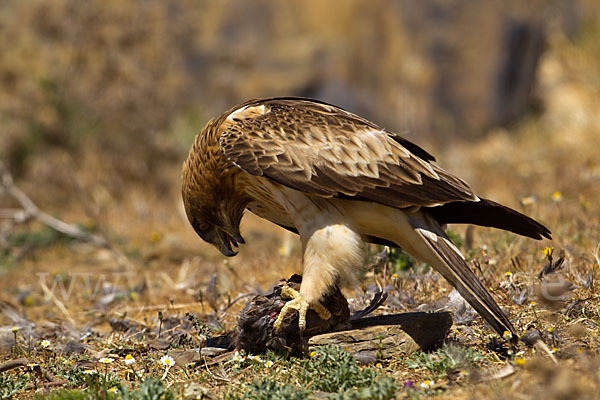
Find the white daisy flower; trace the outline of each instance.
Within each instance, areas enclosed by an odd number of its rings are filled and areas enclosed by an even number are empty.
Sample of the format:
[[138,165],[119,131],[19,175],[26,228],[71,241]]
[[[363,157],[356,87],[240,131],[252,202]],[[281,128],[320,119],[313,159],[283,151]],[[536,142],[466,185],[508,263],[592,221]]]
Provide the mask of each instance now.
[[108,357],[104,357],[99,360],[100,363],[109,364],[113,362],[115,360],[112,358]]
[[263,362],[263,360],[258,356],[250,355],[252,356],[248,356],[248,360],[249,359],[256,362]]
[[245,361],[247,359],[238,352],[240,351],[236,351],[233,356],[232,359],[234,362],[241,363]]
[[435,385],[435,382],[432,380],[426,380],[420,384],[420,387],[426,389],[430,388]]
[[120,392],[119,391],[116,387],[112,387],[108,389],[108,392],[115,393],[115,394]]
[[97,371],[93,370],[84,370],[83,373],[87,375],[90,375],[97,374]]
[[44,348],[48,348],[50,345],[51,344],[49,340],[44,340],[40,342],[40,345]]
[[127,354],[124,360],[124,363],[127,365],[131,365],[135,363],[136,361],[134,357],[130,354]]
[[273,361],[269,360],[264,362],[264,366],[268,368],[272,367],[274,365]]
[[164,365],[168,367],[172,367],[175,363],[174,359],[170,356],[169,355],[165,355],[160,358],[159,362]]

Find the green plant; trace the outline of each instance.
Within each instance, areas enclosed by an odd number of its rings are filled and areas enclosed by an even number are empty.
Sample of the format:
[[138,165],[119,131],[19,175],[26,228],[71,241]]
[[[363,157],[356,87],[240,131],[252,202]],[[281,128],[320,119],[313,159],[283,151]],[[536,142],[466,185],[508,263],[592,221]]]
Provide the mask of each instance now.
[[238,393],[230,393],[225,396],[225,399],[230,400],[268,400],[272,399],[293,400],[299,400],[304,399],[311,393],[308,391],[289,384],[282,384],[271,378],[264,378],[263,380],[254,382],[245,386],[245,390],[242,394]]
[[[403,271],[407,271],[411,269],[417,270],[420,265],[413,257],[406,253],[401,249],[393,247],[389,249],[388,257],[388,261],[390,264],[392,273]],[[463,243],[462,237],[457,233],[449,229],[446,232],[449,238],[455,243],[457,247],[461,247]]]
[[49,394],[42,395],[40,394],[35,397],[36,400],[43,400],[41,399],[50,400],[109,400],[118,398],[118,394],[108,393],[103,393],[80,390],[70,389],[61,389],[53,392]]
[[12,246],[28,246],[34,248],[42,248],[52,246],[61,243],[68,243],[71,239],[63,234],[47,226],[43,226],[39,229],[25,232],[14,233],[9,239],[9,244]]
[[417,261],[411,256],[406,253],[400,249],[396,248],[390,248],[388,256],[388,260],[391,266],[391,272],[407,271],[411,269],[416,269],[419,265]]
[[373,382],[373,384],[367,387],[356,389],[351,389],[341,393],[336,394],[330,397],[331,399],[342,400],[386,400],[394,398],[395,395],[399,388],[394,379],[387,377],[383,377]]
[[57,376],[68,380],[71,385],[77,387],[87,384],[86,383],[89,379],[88,375],[84,374],[83,370],[79,368],[71,368],[67,371],[62,371],[57,373]]
[[130,392],[126,386],[122,384],[118,386],[121,399],[126,400],[174,400],[176,397],[174,393],[165,387],[161,380],[155,380],[151,378],[148,378],[143,380],[137,389]]
[[192,324],[194,328],[199,334],[208,337],[214,334],[215,329],[212,328],[199,319],[198,316],[194,315],[190,313],[185,313],[186,317]]
[[[353,356],[338,346],[329,345],[322,347],[311,353],[311,358],[291,363],[285,368],[291,369],[288,376],[301,383],[300,387],[282,381],[282,375],[275,379],[268,377],[245,386],[242,392],[230,392],[225,397],[230,400],[247,399],[258,400],[275,398],[280,399],[304,399],[315,391],[330,393],[330,398],[339,399],[372,399],[381,400],[393,398],[398,388],[394,380],[388,377],[383,377],[374,369],[360,367]],[[288,363],[284,359],[270,353],[276,364]]]
[[454,345],[444,345],[442,348],[430,353],[420,352],[415,352],[410,358],[406,360],[406,367],[413,369],[426,369],[437,378],[446,374],[449,369],[465,369],[481,363],[485,358],[477,349],[471,348],[467,348]]
[[14,375],[5,372],[5,373],[0,374],[0,399],[7,399],[11,398],[20,391],[25,389],[30,380],[29,374],[21,374],[21,373]]
[[328,392],[334,392],[343,391],[350,388],[363,387],[370,386],[374,381],[377,375],[374,369],[360,369],[354,357],[340,347],[328,345],[320,348],[308,359],[301,363],[304,369],[300,377],[301,382],[308,384],[310,388]]

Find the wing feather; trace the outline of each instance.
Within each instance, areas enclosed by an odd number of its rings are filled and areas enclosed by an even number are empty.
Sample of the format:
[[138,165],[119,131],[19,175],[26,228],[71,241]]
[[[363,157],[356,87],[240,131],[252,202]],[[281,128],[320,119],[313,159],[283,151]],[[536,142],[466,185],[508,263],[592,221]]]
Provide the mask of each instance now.
[[245,106],[254,112],[245,119],[242,112],[234,110],[237,122],[223,131],[220,140],[221,150],[230,161],[250,174],[270,178],[281,184],[317,195],[329,197],[340,197],[374,201],[400,208],[414,206],[430,206],[459,201],[472,201],[477,199],[467,184],[434,164],[434,158],[420,147],[377,126],[368,121],[334,106],[306,99],[292,98],[260,100]]

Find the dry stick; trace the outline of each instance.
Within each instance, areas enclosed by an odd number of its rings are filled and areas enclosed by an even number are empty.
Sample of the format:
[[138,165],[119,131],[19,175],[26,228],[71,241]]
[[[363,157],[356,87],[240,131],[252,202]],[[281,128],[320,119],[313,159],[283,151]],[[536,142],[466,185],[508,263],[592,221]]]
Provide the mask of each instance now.
[[[50,382],[43,385],[45,386],[64,385],[68,383],[66,380],[63,380],[55,376],[50,372],[41,366],[39,365],[35,365],[34,370],[39,370],[41,377]],[[0,364],[0,372],[4,372],[15,368],[28,366],[34,363],[30,359],[26,358],[20,358],[18,359],[10,360],[6,362]],[[30,389],[34,387],[33,385],[28,385],[26,389]]]
[[538,339],[535,343],[534,345],[540,350],[547,354],[555,365],[559,363],[554,355],[545,343],[540,339]]
[[75,320],[73,319],[68,311],[62,302],[53,294],[52,290],[49,289],[44,280],[40,280],[40,284],[42,289],[47,297],[50,298],[57,307],[63,314],[67,319],[72,326],[75,326]]
[[12,177],[6,168],[0,163],[1,184],[2,190],[18,201],[29,217],[35,218],[41,222],[57,231],[74,238],[90,242],[101,247],[107,247],[108,243],[104,238],[87,232],[75,225],[69,224],[46,213],[38,208],[26,194],[14,185]]
[[201,364],[203,360],[203,365],[208,368],[219,364],[223,361],[229,359],[234,353],[234,351],[230,351],[225,353],[224,353],[211,359],[209,359],[205,356],[202,357],[202,361],[199,360],[193,363],[197,366]]
[[99,247],[109,249],[115,257],[118,264],[125,267],[131,267],[131,263],[123,253],[109,242],[104,236],[90,233],[84,230],[77,225],[69,224],[43,211],[22,191],[14,185],[12,176],[3,164],[0,161],[0,194],[5,192],[18,201],[23,208],[24,216],[18,215],[23,221],[30,218],[34,218],[46,225],[57,231],[73,238],[91,243]]
[[107,247],[108,245],[107,241],[102,237],[87,232],[75,225],[69,224],[50,215],[40,210],[21,190],[13,186],[9,189],[9,193],[23,205],[27,212],[44,224],[64,234],[84,241],[88,241],[100,247]]
[[26,366],[32,362],[30,359],[26,358],[20,358],[18,359],[10,360],[3,363],[0,363],[0,372],[4,372],[8,370],[24,366]]
[[28,384],[25,389],[26,390],[38,389],[38,388],[42,387],[46,388],[56,386],[63,386],[68,384],[68,381],[50,381],[52,382],[47,382],[43,383],[40,385],[36,386],[35,384],[31,383]]
[[500,369],[493,369],[492,372],[483,375],[475,378],[472,382],[475,383],[483,382],[487,382],[499,379],[502,379],[511,375],[517,371],[512,364],[508,363]]
[[241,300],[248,297],[255,296],[259,293],[253,292],[251,293],[241,294],[236,297],[235,299],[231,300],[231,302],[221,310],[218,312],[223,313],[224,313],[236,303]]

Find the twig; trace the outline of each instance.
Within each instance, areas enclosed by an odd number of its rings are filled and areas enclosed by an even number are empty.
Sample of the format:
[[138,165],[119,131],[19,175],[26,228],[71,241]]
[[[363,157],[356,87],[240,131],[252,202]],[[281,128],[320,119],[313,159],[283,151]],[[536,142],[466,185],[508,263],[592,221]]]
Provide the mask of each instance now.
[[201,364],[203,361],[203,365],[207,367],[207,368],[212,366],[217,365],[230,358],[234,353],[234,351],[230,351],[225,353],[224,353],[213,358],[209,360],[207,357],[203,356],[202,361],[196,361],[195,364],[196,366]]
[[9,370],[12,369],[24,366],[26,366],[32,362],[27,358],[20,358],[18,359],[10,360],[3,363],[0,363],[0,372],[4,372]]
[[492,369],[489,373],[481,374],[475,374],[477,375],[470,379],[472,383],[488,382],[504,378],[509,376],[515,373],[516,371],[513,365],[508,362],[505,366],[499,369]]
[[0,161],[0,193],[5,192],[19,202],[26,214],[23,220],[34,218],[55,230],[68,236],[81,240],[90,242],[101,247],[109,247],[106,239],[100,236],[87,232],[76,225],[69,224],[40,210],[26,194],[13,184],[13,179],[11,175]]
[[[99,235],[88,232],[76,225],[67,223],[41,210],[24,192],[14,185],[12,175],[0,161],[0,194],[6,193],[18,201],[23,209],[18,211],[8,210],[14,216],[12,221],[23,222],[33,218],[55,230],[63,234],[73,238],[91,243],[99,247],[109,249],[119,265],[124,267],[131,268],[131,263],[124,253],[110,243],[103,234]],[[0,244],[5,243],[5,238],[14,225],[14,222],[6,222],[0,230]]]
[[547,343],[543,342],[540,338],[535,342],[535,346],[540,350],[547,354],[549,356],[553,363],[557,365],[558,363],[557,359],[546,344]]
[[237,302],[242,299],[254,296],[258,295],[257,294],[256,292],[252,292],[252,293],[241,294],[239,295],[234,299],[226,306],[221,310],[220,309],[220,313],[224,313],[226,311],[231,307]]
[[[30,359],[26,358],[21,358],[17,359],[11,360],[0,364],[0,372],[4,372],[9,370],[20,367],[29,367],[38,372],[41,377],[47,381],[49,381],[42,386],[59,386],[63,385],[68,384],[68,381],[59,378],[54,375],[46,369],[38,364],[34,364]],[[27,389],[31,389],[35,387],[31,384],[27,386]]]
[[[224,382],[229,383],[231,382],[231,379],[220,377],[214,374],[210,369],[205,357],[204,358],[204,362],[205,360],[204,366],[206,370],[213,379]],[[216,358],[218,358],[227,355],[228,357],[231,352],[227,353],[226,353],[221,356]],[[222,364],[218,363],[214,363],[211,365],[215,365],[219,366]]]
[[61,380],[57,381],[46,382],[36,386],[35,384],[31,383],[28,384],[25,389],[26,390],[38,389],[40,386],[43,387],[63,386],[68,384],[68,381],[59,381]]
[[47,286],[44,280],[40,280],[40,284],[42,289],[47,297],[49,297],[53,302],[59,309],[67,319],[72,326],[75,326],[75,322],[66,308],[63,303],[59,300],[58,299]]

